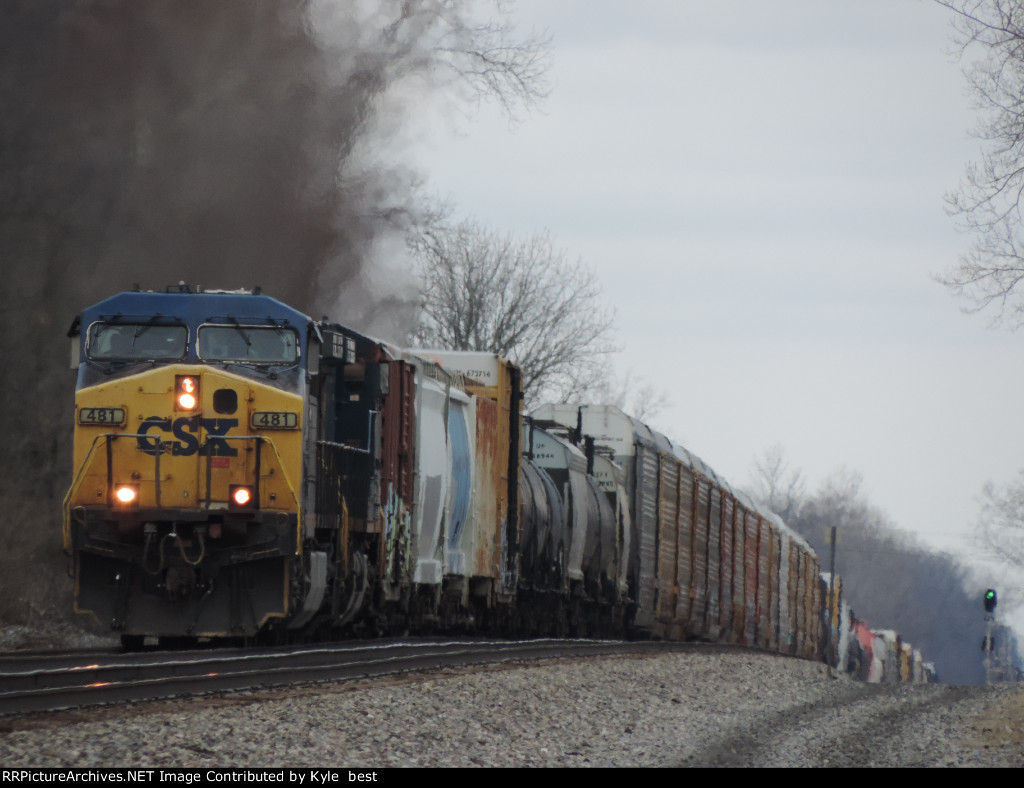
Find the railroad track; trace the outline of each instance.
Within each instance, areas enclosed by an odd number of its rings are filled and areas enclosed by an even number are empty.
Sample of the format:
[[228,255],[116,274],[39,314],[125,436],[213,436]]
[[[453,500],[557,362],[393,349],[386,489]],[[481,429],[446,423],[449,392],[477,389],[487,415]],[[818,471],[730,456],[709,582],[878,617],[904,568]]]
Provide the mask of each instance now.
[[449,640],[359,641],[309,647],[286,647],[270,649],[227,649],[180,652],[147,652],[141,653],[85,652],[49,655],[0,655],[0,715],[204,694],[212,692],[287,686],[315,682],[349,680],[425,670],[538,659],[595,656],[689,648],[686,644],[552,639],[513,641]]

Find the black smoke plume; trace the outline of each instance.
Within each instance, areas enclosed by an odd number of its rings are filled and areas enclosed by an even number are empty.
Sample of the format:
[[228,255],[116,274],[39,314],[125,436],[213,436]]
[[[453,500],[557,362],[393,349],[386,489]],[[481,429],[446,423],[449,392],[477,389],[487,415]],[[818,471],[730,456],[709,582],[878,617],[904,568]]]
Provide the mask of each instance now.
[[[264,292],[320,318],[349,291],[365,292],[364,269],[375,248],[414,214],[411,178],[373,156],[384,95],[394,84],[415,71],[429,81],[438,57],[449,57],[470,27],[461,23],[459,4],[389,0],[334,3],[294,0],[4,0],[0,18],[0,262],[4,275],[0,296],[0,342],[4,368],[0,404],[0,530],[5,546],[0,553],[0,624],[61,615],[70,608],[60,549],[60,502],[69,484],[74,375],[68,368],[67,326],[82,307],[137,283],[148,290],[183,281],[212,289],[260,285]],[[391,101],[388,109],[409,112],[416,104]]]

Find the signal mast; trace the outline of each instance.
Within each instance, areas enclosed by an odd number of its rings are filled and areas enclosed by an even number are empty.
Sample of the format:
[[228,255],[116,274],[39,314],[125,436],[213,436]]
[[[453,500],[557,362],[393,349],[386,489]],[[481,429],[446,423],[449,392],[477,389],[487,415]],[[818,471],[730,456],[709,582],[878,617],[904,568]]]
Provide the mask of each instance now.
[[985,612],[986,632],[982,646],[984,653],[984,663],[986,675],[986,684],[993,684],[994,661],[996,661],[994,644],[995,610],[998,602],[996,589],[988,588],[983,595],[983,604]]

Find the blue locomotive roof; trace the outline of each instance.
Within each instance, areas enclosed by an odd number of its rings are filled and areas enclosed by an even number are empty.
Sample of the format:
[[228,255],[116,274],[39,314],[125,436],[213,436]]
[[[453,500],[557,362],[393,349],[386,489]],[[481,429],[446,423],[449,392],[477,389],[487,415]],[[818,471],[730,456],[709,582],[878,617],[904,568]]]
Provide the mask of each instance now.
[[[222,292],[122,292],[84,309],[68,333],[78,341],[79,374],[77,388],[83,388],[102,380],[132,374],[139,364],[162,363],[217,364],[229,367],[236,373],[264,381],[285,390],[299,390],[307,361],[309,317],[273,298],[261,294]],[[245,327],[271,326],[280,331],[294,332],[295,338],[290,357],[286,340],[280,344],[280,364],[272,354],[247,363],[245,353],[240,356],[214,354],[202,357],[197,346],[204,325],[236,326],[241,334]],[[110,355],[107,347],[98,354],[90,352],[90,331],[94,324],[120,324],[182,325],[187,327],[187,335],[168,335],[165,340],[178,342],[158,349],[171,349],[173,353]]]
[[213,318],[232,318],[242,321],[248,319],[261,321],[268,320],[290,325],[300,329],[308,323],[309,317],[269,296],[244,293],[224,293],[220,292],[192,293],[123,292],[106,299],[82,311],[81,322],[84,327],[97,320],[118,316],[129,317],[151,317],[157,315],[176,318],[190,325],[198,325]]

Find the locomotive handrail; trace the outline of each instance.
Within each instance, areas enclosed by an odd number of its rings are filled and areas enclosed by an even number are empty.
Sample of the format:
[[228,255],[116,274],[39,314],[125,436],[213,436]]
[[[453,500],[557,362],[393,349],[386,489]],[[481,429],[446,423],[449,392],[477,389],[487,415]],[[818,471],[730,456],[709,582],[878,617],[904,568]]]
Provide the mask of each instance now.
[[353,445],[349,444],[323,440],[315,441],[318,446],[324,446],[367,455],[373,455],[374,429],[375,418],[379,415],[379,411],[370,409],[367,413],[367,435],[366,444],[367,448],[363,449]]
[[84,460],[77,470],[75,477],[69,490],[64,499],[62,507],[64,516],[63,529],[63,546],[66,551],[71,548],[70,525],[71,502],[77,493],[85,474],[85,469],[89,466],[92,455],[100,439],[106,440],[109,433],[95,437]]

